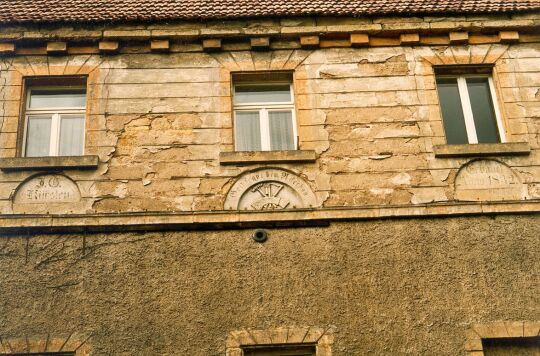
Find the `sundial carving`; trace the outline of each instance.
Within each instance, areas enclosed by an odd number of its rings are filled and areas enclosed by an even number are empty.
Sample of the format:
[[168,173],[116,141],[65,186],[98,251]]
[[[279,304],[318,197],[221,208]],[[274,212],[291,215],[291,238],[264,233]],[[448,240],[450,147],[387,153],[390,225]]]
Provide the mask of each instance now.
[[231,188],[227,196],[225,203],[225,209],[242,210],[274,210],[304,208],[312,207],[317,205],[315,196],[308,184],[301,178],[290,172],[279,169],[265,169],[248,173],[240,177]]
[[254,210],[272,210],[283,209],[287,208],[290,204],[289,200],[278,196],[285,186],[281,184],[274,182],[269,182],[265,183],[262,183],[258,185],[251,189],[252,194],[258,192],[261,196],[261,198],[253,203],[251,206]]

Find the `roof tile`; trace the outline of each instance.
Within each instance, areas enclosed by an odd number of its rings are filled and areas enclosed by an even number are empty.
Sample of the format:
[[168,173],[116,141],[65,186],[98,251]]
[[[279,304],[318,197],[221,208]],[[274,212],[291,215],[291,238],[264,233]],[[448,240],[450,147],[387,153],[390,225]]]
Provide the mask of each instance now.
[[305,16],[309,15],[330,16],[361,16],[443,14],[507,13],[540,10],[540,0],[335,0],[0,0],[0,23],[98,22],[150,21],[167,20],[199,20],[265,17]]

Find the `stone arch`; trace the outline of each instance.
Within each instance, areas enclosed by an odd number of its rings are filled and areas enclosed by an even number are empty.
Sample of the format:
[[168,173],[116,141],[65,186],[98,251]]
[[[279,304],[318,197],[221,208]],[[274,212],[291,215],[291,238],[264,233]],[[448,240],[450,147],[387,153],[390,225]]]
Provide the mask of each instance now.
[[229,51],[219,52],[211,54],[214,59],[218,61],[225,70],[229,72],[242,71],[240,72],[261,71],[286,70],[295,70],[314,50],[292,49],[285,50],[259,51]]
[[259,330],[255,329],[243,329],[230,332],[226,341],[226,354],[232,356],[243,356],[242,348],[245,347],[261,345],[269,346],[274,345],[282,345],[293,344],[300,345],[304,344],[309,345],[316,345],[316,356],[332,356],[332,346],[334,342],[334,335],[336,328],[332,326],[326,328],[314,327],[283,327]]
[[83,334],[72,333],[72,334],[65,336],[44,335],[39,337],[33,336],[28,336],[21,338],[8,338],[0,337],[0,355],[4,354],[23,353],[63,353],[65,352],[72,353],[76,356],[87,356],[91,354],[91,348],[88,342],[92,336],[81,335]]
[[415,50],[419,57],[429,63],[429,65],[448,65],[487,64],[495,64],[507,51],[509,47],[508,45],[500,44],[485,44],[483,45],[454,45],[435,47],[425,47]]
[[290,171],[279,168],[263,168],[247,172],[241,175],[231,187],[226,197],[224,207],[225,210],[277,210],[286,209],[309,208],[317,206],[317,199],[310,186],[298,175]]
[[454,198],[457,200],[471,201],[508,200],[521,200],[526,198],[526,187],[522,182],[518,174],[509,167],[503,163],[493,159],[475,159],[464,164],[457,172],[454,182]]
[[44,56],[28,56],[16,57],[11,63],[13,68],[21,76],[30,76],[71,75],[93,75],[105,60],[99,55],[74,55],[52,56]]
[[62,213],[72,209],[66,209],[67,206],[74,207],[78,207],[81,200],[81,193],[77,184],[70,178],[62,174],[56,173],[39,173],[29,177],[20,184],[15,191],[12,197],[13,210],[16,212],[34,212],[38,213],[49,212],[57,212]]

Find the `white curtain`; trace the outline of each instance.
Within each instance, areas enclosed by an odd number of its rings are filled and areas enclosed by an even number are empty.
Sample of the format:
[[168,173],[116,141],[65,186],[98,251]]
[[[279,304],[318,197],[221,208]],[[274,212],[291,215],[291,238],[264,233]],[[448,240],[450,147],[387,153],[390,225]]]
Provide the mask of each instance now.
[[255,111],[237,111],[235,120],[236,140],[236,151],[261,151],[261,138],[260,127],[259,112]]
[[60,156],[77,156],[83,154],[84,128],[85,121],[84,117],[74,116],[62,116],[61,119],[59,153]]
[[38,157],[49,156],[50,152],[50,139],[52,118],[49,116],[28,116],[27,131],[25,155],[28,157]]
[[270,140],[271,144],[271,150],[294,150],[294,132],[293,128],[292,115],[291,111],[269,111]]

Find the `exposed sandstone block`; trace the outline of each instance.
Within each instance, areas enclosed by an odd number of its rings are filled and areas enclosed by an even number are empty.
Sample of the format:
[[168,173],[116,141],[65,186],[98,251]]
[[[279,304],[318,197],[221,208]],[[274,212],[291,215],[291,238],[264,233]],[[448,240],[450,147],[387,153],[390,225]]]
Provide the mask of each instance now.
[[412,33],[408,34],[401,34],[400,37],[400,43],[403,45],[412,45],[419,44],[420,42],[420,37],[418,33]]
[[46,49],[48,54],[62,54],[66,52],[67,52],[67,43],[65,42],[47,42],[47,44]]
[[119,48],[119,42],[115,41],[100,41],[98,45],[99,50],[104,53],[115,53]]
[[468,32],[450,32],[449,35],[450,44],[465,44],[467,43],[469,39],[469,35]]
[[446,194],[446,189],[442,187],[422,187],[420,188],[411,188],[410,192],[411,191],[413,195],[411,199],[411,204],[422,204],[434,202],[441,202],[449,200]]
[[369,45],[369,36],[368,34],[358,33],[354,33],[350,35],[350,41],[352,46],[355,47],[361,47]]
[[170,49],[170,44],[169,40],[152,40],[150,43],[151,50],[154,52],[168,52]]
[[500,32],[499,33],[499,38],[501,43],[511,43],[518,42],[520,38],[519,33],[516,31],[502,31]]
[[221,39],[217,39],[213,38],[214,39],[204,39],[202,43],[203,47],[203,50],[208,51],[215,51],[220,50],[222,45],[221,43]]
[[305,48],[316,48],[319,46],[320,42],[319,36],[314,35],[312,36],[301,36],[300,41],[302,47]]
[[252,49],[257,50],[262,50],[269,49],[270,45],[270,38],[268,37],[253,37],[255,38],[250,38],[250,44]]
[[199,29],[152,29],[151,34],[152,38],[162,38],[183,39],[183,40],[196,38],[199,34]]
[[131,40],[142,40],[149,39],[152,31],[140,29],[135,30],[107,30],[103,32],[103,37],[107,39],[108,38],[115,38]]
[[0,54],[11,54],[15,52],[15,44],[13,43],[0,43]]

